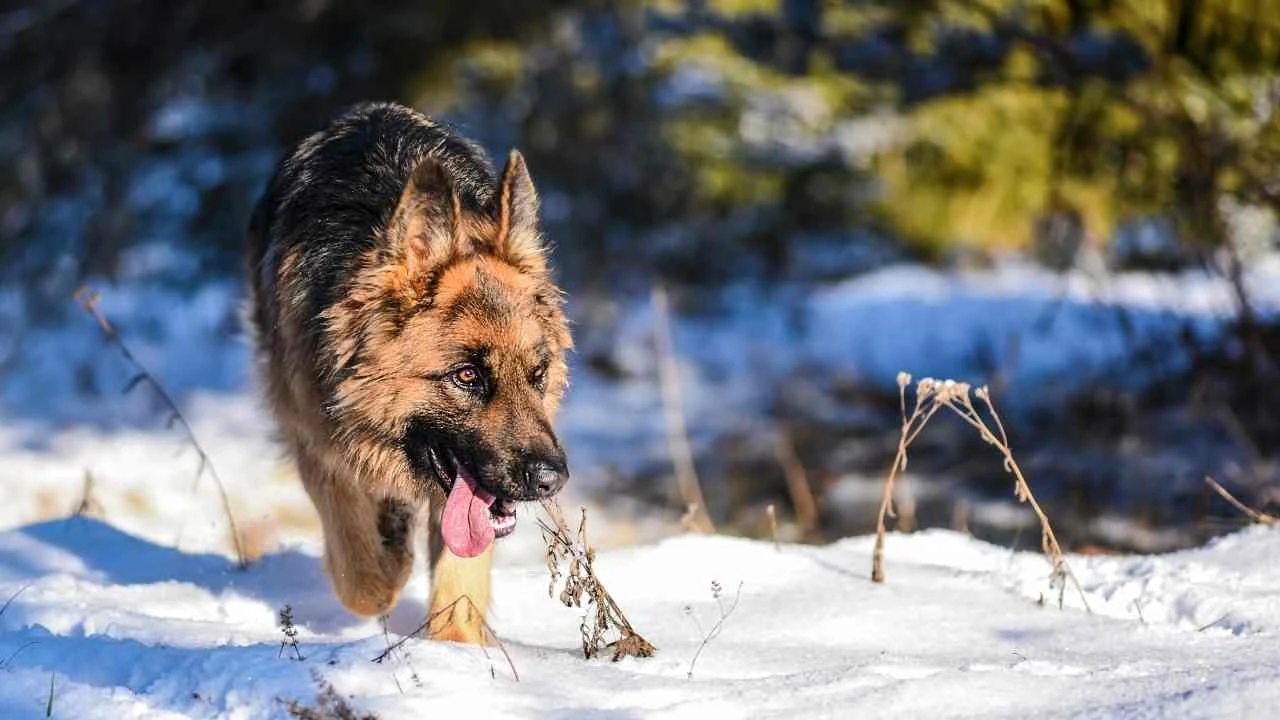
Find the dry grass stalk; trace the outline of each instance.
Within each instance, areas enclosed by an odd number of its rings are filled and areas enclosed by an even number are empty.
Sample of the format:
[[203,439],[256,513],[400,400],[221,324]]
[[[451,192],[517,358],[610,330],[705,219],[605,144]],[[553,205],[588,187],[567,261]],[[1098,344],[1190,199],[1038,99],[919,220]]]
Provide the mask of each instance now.
[[[911,382],[911,376],[904,372],[898,375],[902,421],[898,451],[886,481],[877,528],[877,536],[873,558],[872,580],[884,583],[883,553],[886,515],[892,516],[891,500],[893,483],[898,473],[906,467],[908,448],[939,409],[948,408],[976,430],[985,442],[993,446],[1003,456],[1003,468],[1014,477],[1014,494],[1018,501],[1029,505],[1038,519],[1041,529],[1041,549],[1052,566],[1051,580],[1059,589],[1059,604],[1061,608],[1067,580],[1074,586],[1086,610],[1090,609],[1084,592],[1069,566],[1047,516],[1035,498],[1025,477],[1012,452],[1004,425],[990,398],[989,389],[985,386],[971,390],[970,384],[924,378],[917,383],[912,411],[907,413],[906,388]],[[975,396],[980,401],[993,421],[989,424],[972,400]]]
[[137,359],[122,339],[119,333],[98,308],[100,294],[87,288],[81,288],[74,296],[86,313],[93,317],[104,333],[108,342],[116,347],[124,359],[134,369],[135,374],[125,386],[124,392],[128,392],[145,382],[169,411],[168,424],[179,428],[198,457],[198,466],[195,477],[196,483],[206,472],[216,486],[229,527],[229,531],[239,567],[244,570],[248,565],[248,560],[242,544],[227,492],[209,456],[195,435],[193,430],[173,399],[156,377]]
[[807,473],[795,450],[794,445],[788,433],[780,431],[775,437],[775,454],[783,470],[789,493],[796,515],[796,520],[802,536],[807,539],[816,539],[819,520],[819,509]]
[[876,538],[873,556],[872,581],[879,583],[884,583],[883,554],[886,526],[885,521],[886,517],[897,517],[892,505],[895,482],[899,473],[906,469],[908,458],[907,449],[938,410],[937,403],[928,402],[917,392],[911,411],[907,411],[906,389],[910,382],[910,375],[901,371],[897,377],[899,389],[901,423],[899,441],[895,457],[884,484],[881,504],[878,515]]
[[[421,636],[438,616],[451,614],[459,603],[465,601],[470,607],[472,612],[481,618],[482,627],[487,641],[492,641],[501,651],[516,682],[520,682],[520,677],[512,659],[504,644],[484,618],[484,614],[468,595],[463,595],[431,615],[412,632],[404,636],[394,643],[388,644],[382,652],[371,660],[376,663],[382,663],[391,656],[411,638]],[[496,676],[486,645],[480,646],[485,658],[490,661],[490,667],[491,675]]]
[[291,605],[286,603],[278,613],[278,620],[283,636],[277,656],[278,658],[282,657],[286,649],[291,649],[296,660],[301,662],[305,659],[301,652],[298,640],[299,632],[293,618],[293,611]]
[[101,514],[101,506],[94,496],[95,476],[89,469],[85,469],[83,475],[81,496],[72,510],[72,517],[76,518],[95,513]]
[[[570,531],[557,501],[552,498],[541,502],[552,524],[539,520],[546,546],[546,564],[550,575],[549,596],[554,597],[558,582],[563,574],[564,582],[558,599],[567,607],[584,607],[582,599],[586,598],[585,613],[580,627],[584,656],[589,659],[606,649],[612,650],[611,659],[615,662],[626,656],[652,657],[657,649],[636,632],[620,608],[597,577],[594,568],[595,551],[587,541],[585,508],[582,513],[576,540]],[[606,643],[606,636],[616,631],[618,639]],[[563,564],[565,572],[560,572]]]
[[723,629],[725,623],[737,608],[741,595],[742,585],[740,581],[733,602],[726,607],[723,600],[723,588],[718,582],[713,580],[711,584],[711,592],[719,610],[719,618],[709,631],[703,631],[691,606],[685,606],[686,613],[704,636],[691,661],[687,673],[687,678],[692,679],[695,665],[702,652],[711,642],[717,638]]
[[34,584],[34,580],[21,587],[12,594],[0,607],[0,616],[1,618],[15,600],[24,592]]
[[774,504],[771,503],[766,506],[766,516],[775,550],[780,550],[776,509]]
[[1280,518],[1268,514],[1251,508],[1236,498],[1220,484],[1210,476],[1205,476],[1205,481],[1210,487],[1228,502],[1247,516],[1253,521],[1260,524],[1269,525],[1280,523]]
[[714,524],[707,512],[688,436],[679,377],[679,370],[670,329],[668,297],[663,287],[655,285],[651,293],[654,312],[654,329],[658,358],[658,369],[667,439],[680,496],[688,512],[686,527],[694,531],[715,534]]

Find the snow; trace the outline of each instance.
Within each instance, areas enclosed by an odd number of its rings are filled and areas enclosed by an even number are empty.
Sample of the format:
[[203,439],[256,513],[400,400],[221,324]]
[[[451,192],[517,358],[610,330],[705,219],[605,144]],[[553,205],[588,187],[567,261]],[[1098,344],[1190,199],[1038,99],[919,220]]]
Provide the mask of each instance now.
[[[589,507],[601,574],[638,629],[660,648],[649,660],[584,661],[578,648],[579,613],[549,600],[539,538],[527,513],[514,536],[500,542],[493,623],[521,675],[516,683],[498,651],[412,640],[386,664],[370,662],[388,643],[377,623],[352,617],[336,604],[319,563],[319,525],[299,482],[282,459],[249,382],[247,346],[234,330],[239,288],[220,282],[189,292],[136,284],[104,288],[102,307],[140,358],[177,398],[224,482],[255,564],[240,573],[228,555],[228,529],[209,477],[195,480],[196,461],[144,391],[118,394],[131,375],[88,318],[0,338],[0,484],[0,603],[15,597],[0,617],[0,718],[43,717],[52,679],[54,717],[281,717],[287,700],[314,701],[316,671],[359,707],[389,718],[458,711],[468,716],[929,717],[1185,716],[1266,715],[1280,696],[1280,534],[1264,528],[1245,529],[1202,548],[1168,555],[1071,557],[1093,613],[1068,591],[1060,611],[1044,559],[941,530],[889,536],[886,586],[869,583],[871,539],[854,537],[824,548],[671,535],[679,513],[633,512],[639,501],[595,503],[614,469],[667,463],[652,344],[652,310],[644,299],[620,304],[616,329],[597,338],[579,335],[580,348],[604,347],[623,376],[606,380],[580,363],[559,424],[574,469],[565,503]],[[1228,286],[1208,274],[1063,276],[1013,265],[955,274],[901,265],[810,291],[730,288],[719,309],[676,319],[673,325],[693,441],[764,420],[769,388],[803,367],[891,388],[898,370],[983,382],[989,365],[1006,369],[1010,398],[1031,387],[1037,398],[1120,364],[1135,341],[1169,336],[1184,326],[1209,339],[1235,309]],[[1260,313],[1280,311],[1280,257],[1257,261],[1248,277]],[[388,626],[407,633],[421,621],[428,590],[421,567]],[[708,588],[720,582],[728,603],[741,582],[741,601],[687,678],[690,661],[720,611]],[[839,512],[874,509],[879,485],[845,480],[831,497]],[[293,606],[305,662],[281,658],[277,612]],[[0,321],[17,328],[32,312],[18,292],[0,289]],[[975,504],[973,514],[1005,514],[1011,528],[1028,518],[1007,504]],[[918,495],[945,490],[919,477]],[[88,487],[88,511],[69,519]]]
[[[411,639],[385,663],[372,662],[388,643],[376,622],[349,616],[333,601],[313,546],[269,554],[244,572],[220,555],[189,553],[140,539],[89,516],[29,525],[0,534],[0,597],[16,596],[0,619],[0,717],[43,717],[52,680],[55,718],[270,718],[285,715],[284,700],[313,702],[317,672],[358,708],[388,718],[453,713],[479,717],[1158,717],[1263,716],[1280,698],[1280,533],[1264,527],[1247,529],[1196,550],[1161,556],[1069,558],[1095,612],[1086,614],[1069,592],[1059,610],[1043,557],[993,546],[947,530],[888,537],[886,585],[868,581],[872,538],[853,538],[820,548],[715,537],[678,536],[653,544],[600,553],[596,567],[637,628],[660,649],[652,659],[583,660],[577,643],[580,612],[547,598],[547,575],[540,562],[499,554],[492,622],[520,676],[516,682],[499,650]],[[287,602],[294,608],[304,661],[281,655],[276,613]],[[390,625],[405,632],[424,611],[425,579],[418,573]],[[691,678],[688,667],[704,636],[741,585],[741,597],[719,636],[703,649]],[[537,544],[527,521],[516,544]],[[712,579],[724,587],[721,606],[710,594]]]

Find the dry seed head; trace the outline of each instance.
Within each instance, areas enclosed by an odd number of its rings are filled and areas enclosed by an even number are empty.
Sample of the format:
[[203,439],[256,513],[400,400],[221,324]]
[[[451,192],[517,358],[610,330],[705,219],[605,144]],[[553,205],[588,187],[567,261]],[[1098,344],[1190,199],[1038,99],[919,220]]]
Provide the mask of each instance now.
[[989,389],[987,385],[983,385],[974,390],[974,395],[978,398],[984,401],[989,401]]
[[911,374],[901,370],[897,375],[897,383],[900,388],[906,388],[911,382],[912,378]]
[[949,379],[936,382],[937,403],[945,403],[957,400],[963,402],[967,400],[969,390],[970,386],[966,383],[959,382]]

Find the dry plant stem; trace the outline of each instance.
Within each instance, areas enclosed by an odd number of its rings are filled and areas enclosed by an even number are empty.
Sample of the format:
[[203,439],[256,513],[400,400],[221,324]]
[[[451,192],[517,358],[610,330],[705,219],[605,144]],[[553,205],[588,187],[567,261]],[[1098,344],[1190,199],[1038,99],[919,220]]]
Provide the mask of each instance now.
[[[452,612],[459,602],[465,601],[471,608],[472,612],[480,614],[482,626],[488,639],[492,640],[502,653],[507,662],[515,681],[519,682],[520,678],[515,665],[504,644],[484,618],[479,609],[469,596],[464,595],[432,614],[412,632],[386,647],[382,653],[371,660],[376,663],[382,663],[411,638],[420,636],[439,615]],[[489,657],[487,647],[481,644],[481,649],[487,659]]]
[[937,411],[936,405],[929,405],[926,410],[922,407],[924,399],[917,395],[910,414],[907,411],[906,388],[910,381],[909,375],[900,372],[898,379],[900,394],[900,412],[902,420],[899,441],[896,454],[883,487],[882,500],[877,519],[876,539],[873,555],[872,581],[882,584],[885,580],[883,556],[886,528],[886,517],[896,517],[892,505],[894,487],[897,476],[907,466],[907,449]]
[[21,587],[10,596],[0,607],[0,618],[4,614],[16,599],[24,592],[34,584],[34,580]]
[[[917,384],[912,412],[907,414],[906,388],[911,382],[910,374],[899,372],[900,406],[903,419],[897,456],[886,480],[877,527],[877,536],[873,558],[872,580],[884,583],[883,553],[886,515],[893,516],[891,504],[893,485],[898,473],[906,467],[907,449],[940,407],[948,408],[977,431],[985,442],[992,445],[1001,453],[1005,470],[1014,476],[1016,500],[1030,505],[1041,526],[1041,550],[1049,558],[1054,578],[1069,580],[1076,590],[1085,609],[1091,611],[1083,590],[1070,568],[1046,514],[1035,498],[1010,448],[1005,427],[991,400],[988,388],[980,387],[973,392],[983,403],[996,428],[994,432],[972,403],[969,384],[925,378]],[[1063,602],[1060,592],[1059,605]]]
[[72,512],[72,517],[75,518],[83,516],[95,510],[98,504],[93,497],[93,489],[95,482],[95,477],[91,471],[87,469],[83,472],[82,493],[80,498]]
[[100,294],[82,287],[74,296],[83,309],[99,324],[109,343],[114,345],[123,357],[134,369],[136,373],[126,386],[125,393],[144,382],[148,384],[159,399],[170,410],[169,423],[178,426],[197,455],[199,463],[196,473],[196,482],[205,472],[211,477],[216,487],[226,517],[238,564],[241,569],[247,568],[248,564],[225,487],[207,453],[195,435],[193,430],[173,399],[163,386],[133,354],[116,330],[98,308]]
[[24,651],[29,648],[40,644],[36,641],[28,641],[19,647],[5,659],[0,661],[0,669],[4,669],[11,666],[13,661]]
[[[582,607],[582,595],[588,596],[588,611],[581,625],[584,656],[590,659],[603,648],[611,647],[613,651],[612,660],[617,661],[626,656],[651,657],[657,649],[637,633],[619,606],[596,576],[594,565],[594,552],[586,540],[586,513],[583,509],[576,542],[568,527],[558,502],[553,498],[542,500],[542,505],[552,524],[539,520],[547,547],[547,566],[551,576],[549,592],[553,597],[557,581],[561,576],[559,568],[562,559],[568,565],[560,600],[567,606]],[[611,629],[617,630],[621,637],[612,643],[604,643],[604,634]],[[593,603],[595,612],[593,622],[589,624]]]
[[1087,611],[1091,611],[1082,588],[1067,563],[1065,557],[1047,516],[1035,498],[1009,446],[1007,434],[1000,417],[990,399],[989,390],[983,386],[973,392],[982,401],[993,420],[999,433],[998,438],[983,420],[970,398],[967,385],[952,384],[951,389],[938,390],[936,401],[945,405],[978,431],[983,440],[994,446],[1004,456],[1004,468],[1015,477],[1015,495],[1018,501],[1028,503],[1042,526],[1041,549],[1050,559],[1055,574],[1071,581]]
[[775,550],[780,550],[776,510],[774,504],[770,503],[766,508],[766,514],[769,527]]
[[705,634],[691,661],[687,674],[687,679],[692,679],[695,665],[702,651],[722,632],[725,621],[734,613],[741,597],[742,582],[739,583],[733,603],[726,609],[723,605],[717,585],[715,598],[720,608],[720,617],[710,631]]
[[999,434],[998,439],[982,419],[972,402],[967,391],[939,395],[946,405],[978,431],[985,441],[994,446],[1004,457],[1004,467],[1015,477],[1015,495],[1019,501],[1029,504],[1040,522],[1042,533],[1041,550],[1050,557],[1055,573],[1071,581],[1087,611],[1091,611],[1083,590],[1067,563],[1063,552],[1052,528],[1049,519],[1034,496],[1009,446],[1007,435],[1001,419],[990,399],[989,389],[981,386],[974,393],[983,403],[996,424]]
[[783,471],[802,536],[809,537],[817,530],[819,517],[818,506],[804,467],[797,454],[790,436],[783,431],[775,435],[775,453]]
[[1243,513],[1253,521],[1260,524],[1269,525],[1280,523],[1280,518],[1252,509],[1236,498],[1220,484],[1210,476],[1205,476],[1205,481],[1210,487],[1234,507]]
[[688,527],[698,532],[715,533],[715,527],[707,511],[696,470],[693,454],[688,437],[679,378],[679,371],[670,329],[668,298],[665,289],[656,284],[651,292],[654,311],[654,330],[658,356],[658,366],[667,438],[681,500],[690,512]]

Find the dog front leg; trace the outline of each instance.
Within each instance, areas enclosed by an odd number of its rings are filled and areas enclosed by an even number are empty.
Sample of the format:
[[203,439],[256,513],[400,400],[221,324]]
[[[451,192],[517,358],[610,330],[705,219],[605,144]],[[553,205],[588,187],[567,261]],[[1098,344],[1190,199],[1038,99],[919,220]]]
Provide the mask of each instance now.
[[485,620],[490,601],[493,545],[476,557],[464,558],[455,555],[444,545],[440,533],[438,512],[432,512],[428,536],[429,555],[432,567],[431,598],[428,614],[430,638],[474,644],[486,644],[491,641],[485,626]]

